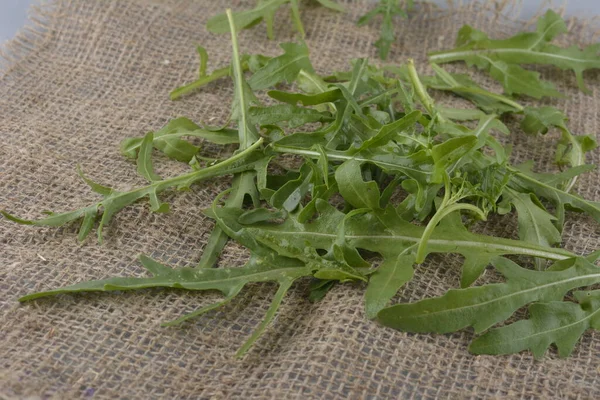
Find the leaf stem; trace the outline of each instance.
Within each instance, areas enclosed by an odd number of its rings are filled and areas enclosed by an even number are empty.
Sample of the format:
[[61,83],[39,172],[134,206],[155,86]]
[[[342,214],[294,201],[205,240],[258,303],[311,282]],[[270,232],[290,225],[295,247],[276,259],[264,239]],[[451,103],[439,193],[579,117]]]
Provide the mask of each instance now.
[[417,249],[416,262],[420,264],[425,260],[426,254],[426,246],[437,224],[446,216],[454,211],[463,210],[469,210],[474,212],[479,215],[482,219],[486,220],[486,217],[482,210],[475,206],[467,203],[457,203],[446,206],[442,206],[431,219],[427,225],[423,233]]
[[224,77],[229,76],[231,68],[232,67],[229,66],[213,71],[210,75],[201,77],[195,81],[175,89],[170,93],[170,99],[175,100],[186,94],[187,94],[212,82]]

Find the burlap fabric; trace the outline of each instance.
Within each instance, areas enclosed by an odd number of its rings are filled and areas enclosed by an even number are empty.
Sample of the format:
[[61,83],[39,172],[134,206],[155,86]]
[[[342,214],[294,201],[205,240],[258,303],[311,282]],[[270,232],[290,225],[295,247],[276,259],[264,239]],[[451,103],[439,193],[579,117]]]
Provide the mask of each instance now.
[[[600,398],[600,333],[586,333],[570,359],[560,360],[552,350],[542,361],[535,361],[529,353],[496,357],[470,355],[466,350],[473,333],[466,331],[450,335],[415,335],[392,331],[367,320],[363,312],[363,285],[339,285],[318,305],[306,301],[306,284],[297,285],[284,302],[276,321],[242,361],[232,356],[262,317],[274,292],[274,285],[252,285],[232,305],[177,328],[161,328],[159,324],[217,299],[217,295],[169,290],[119,294],[95,294],[47,299],[21,306],[15,300],[25,293],[108,276],[145,275],[135,257],[142,252],[179,267],[197,261],[213,224],[199,212],[228,181],[221,178],[193,188],[190,192],[164,195],[173,206],[170,214],[152,214],[146,204],[138,204],[120,212],[107,229],[105,245],[99,246],[93,238],[80,245],[76,241],[76,227],[53,229],[23,227],[0,218],[0,366],[0,397],[5,398],[254,398]],[[33,10],[33,25],[3,48],[0,94],[0,207],[26,217],[40,217],[43,210],[66,211],[98,199],[75,175],[77,163],[95,180],[123,189],[144,183],[135,173],[135,166],[118,153],[119,140],[161,127],[169,118],[184,116],[217,124],[226,118],[232,96],[232,82],[221,81],[182,101],[169,101],[168,90],[195,77],[197,66],[194,45],[205,45],[216,67],[230,60],[230,38],[205,32],[204,21],[228,6],[238,9],[250,6],[247,2],[151,0],[54,0]],[[451,12],[422,6],[412,19],[397,23],[399,41],[392,47],[391,62],[400,62],[412,56],[425,72],[425,51],[451,47],[461,24],[468,23],[502,38],[528,26],[497,11],[493,5],[455,5]],[[339,14],[309,5],[302,11],[314,65],[321,72],[346,68],[350,59],[367,55],[375,59],[379,23],[359,29],[353,23],[370,5],[365,2],[347,2],[348,14]],[[550,101],[568,111],[574,133],[598,133],[600,85],[598,71],[584,74],[592,95],[577,92],[572,72],[541,69],[569,98]],[[433,257],[398,297],[405,302],[442,293],[458,284],[459,259],[455,257]],[[598,225],[588,217],[569,214],[564,246],[581,254],[600,247]],[[535,159],[543,169],[551,165],[554,135],[543,139],[525,137],[517,131],[511,139],[515,160]],[[242,52],[277,54],[276,42],[266,41],[264,25],[239,35]],[[581,178],[577,188],[587,199],[600,200],[597,172]],[[571,20],[571,42],[597,41],[590,26]],[[279,42],[294,38],[288,15],[280,14],[275,25]],[[514,238],[515,224],[492,220],[481,229]],[[238,265],[247,254],[237,246],[228,247],[223,264]],[[185,170],[185,166],[159,158],[159,173],[168,176]],[[589,159],[598,164],[600,155],[597,150]],[[492,86],[481,74],[476,78]]]

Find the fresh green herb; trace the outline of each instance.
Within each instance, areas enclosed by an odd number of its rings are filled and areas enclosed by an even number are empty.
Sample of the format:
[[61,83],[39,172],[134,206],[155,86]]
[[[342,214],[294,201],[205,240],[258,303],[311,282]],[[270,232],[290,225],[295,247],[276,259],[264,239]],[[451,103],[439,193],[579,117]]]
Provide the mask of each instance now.
[[473,341],[469,349],[476,354],[508,354],[530,349],[536,358],[541,358],[552,343],[556,344],[560,357],[566,357],[570,355],[582,334],[590,328],[600,329],[600,291],[586,292],[578,291],[573,294],[580,304],[561,301],[554,301],[542,303],[533,303],[529,308],[530,319],[519,321],[508,326],[491,330],[485,334]]
[[561,300],[568,291],[579,287],[591,285],[600,282],[600,269],[589,261],[583,258],[570,259],[572,266],[561,271],[533,271],[525,269],[503,257],[492,258],[493,266],[507,278],[506,283],[493,284],[464,289],[452,289],[441,297],[423,300],[415,303],[394,305],[379,312],[378,319],[382,324],[406,331],[415,332],[425,332],[448,333],[468,327],[473,327],[476,333],[483,332],[495,324],[506,320],[518,309],[527,304],[538,301],[546,302]]
[[[267,35],[269,39],[274,39],[274,21],[275,15],[279,8],[287,4],[290,4],[292,22],[302,37],[306,34],[300,17],[298,0],[258,0],[256,7],[250,10],[236,12],[232,13],[235,26],[237,30],[246,29],[250,28],[258,24],[264,20],[267,28]],[[229,33],[227,14],[220,14],[210,18],[206,25],[207,29],[211,32],[219,34]],[[342,6],[332,0],[317,0],[319,4],[330,9],[343,12],[344,10]]]
[[519,65],[526,64],[533,64],[552,65],[565,70],[574,70],[578,85],[581,90],[586,91],[583,79],[583,72],[589,69],[600,68],[600,61],[598,54],[600,47],[600,43],[593,44],[582,50],[575,46],[564,48],[554,45],[550,42],[560,34],[567,32],[566,24],[554,11],[548,10],[544,16],[539,19],[535,32],[520,33],[508,39],[498,40],[490,39],[486,34],[467,25],[460,29],[457,37],[456,48],[451,50],[431,53],[429,57],[430,62],[437,64],[461,60],[470,65],[474,65],[489,72],[491,76],[502,84],[507,94],[522,94],[537,98],[548,96],[560,97],[561,95],[550,82],[540,80],[539,73],[524,69]]
[[410,0],[406,1],[405,9],[403,8],[404,2],[400,0],[379,0],[379,2],[371,11],[359,18],[356,25],[362,26],[368,23],[376,16],[381,14],[383,17],[380,36],[375,45],[379,51],[379,57],[383,60],[387,59],[391,46],[395,39],[394,26],[394,17],[408,18],[407,12],[411,10],[414,6],[414,0]]
[[[469,348],[476,353],[502,354],[531,349],[538,358],[554,342],[564,357],[587,328],[599,328],[597,292],[574,292],[579,304],[563,300],[568,291],[600,283],[600,270],[595,264],[600,252],[583,257],[559,247],[567,208],[586,213],[600,222],[600,203],[580,198],[574,191],[577,176],[596,168],[585,163],[586,153],[596,146],[593,138],[570,133],[565,115],[552,107],[526,107],[509,97],[487,91],[465,76],[451,74],[434,64],[435,77],[419,76],[413,63],[384,69],[370,65],[367,59],[353,60],[351,69],[320,77],[313,69],[306,44],[282,43],[283,54],[269,59],[239,54],[236,28],[244,27],[243,18],[228,10],[225,14],[232,40],[232,62],[223,76],[231,76],[235,95],[227,127],[202,127],[183,117],[172,120],[163,128],[139,138],[127,138],[120,144],[123,155],[136,160],[137,172],[150,183],[126,192],[96,183],[78,171],[82,179],[103,198],[87,207],[30,221],[1,212],[7,218],[21,224],[59,226],[82,219],[78,238],[83,241],[98,221],[98,238],[115,213],[145,197],[155,213],[170,210],[157,196],[166,189],[183,188],[212,177],[233,175],[232,187],[218,195],[206,214],[216,222],[198,266],[173,269],[143,255],[139,260],[152,276],[143,278],[110,278],[27,295],[21,301],[64,293],[167,287],[221,291],[224,299],[165,324],[170,326],[217,308],[233,300],[249,282],[277,282],[278,289],[264,319],[237,352],[242,357],[273,320],[290,286],[299,279],[312,279],[307,297],[318,302],[338,283],[366,282],[365,303],[366,316],[392,328],[415,332],[451,332],[473,326],[478,334],[511,317],[518,308],[529,305],[532,318],[483,333]],[[408,304],[389,305],[400,288],[414,277],[416,264],[424,263],[431,253],[458,254],[464,258],[459,289],[449,290],[444,296]],[[498,116],[509,114],[522,118],[521,129],[528,134],[544,134],[550,129],[560,130],[555,162],[563,169],[559,174],[532,173],[532,164],[510,165],[508,151],[494,135],[511,133]],[[505,214],[517,210],[519,240],[471,233],[468,226],[493,214]],[[251,259],[242,267],[213,268],[229,238],[249,249]],[[165,179],[156,173],[152,156],[155,149],[190,166],[191,172]],[[479,109],[451,109],[438,106],[426,89],[446,90],[470,100]],[[190,137],[224,146],[239,145],[230,157],[217,160],[202,156],[202,143],[187,141]],[[473,286],[490,264],[506,278],[506,283]],[[551,37],[548,14],[538,27],[537,39]],[[536,270],[520,266],[504,256],[528,257]],[[260,105],[256,93],[263,90],[279,104]],[[207,54],[200,47],[200,81],[206,76]],[[300,92],[272,89],[282,81]]]

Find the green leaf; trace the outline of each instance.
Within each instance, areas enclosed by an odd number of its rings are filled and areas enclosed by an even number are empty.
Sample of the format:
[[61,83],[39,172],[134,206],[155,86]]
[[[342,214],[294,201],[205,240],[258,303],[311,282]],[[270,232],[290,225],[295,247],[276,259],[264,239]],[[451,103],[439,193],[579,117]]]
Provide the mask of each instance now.
[[[221,306],[237,295],[246,284],[254,282],[260,282],[273,281],[279,283],[279,289],[264,319],[251,336],[242,346],[237,353],[237,357],[242,357],[263,332],[273,319],[278,308],[288,289],[297,278],[312,275],[312,267],[304,265],[296,260],[282,257],[272,254],[267,257],[254,256],[244,267],[213,269],[184,268],[172,269],[161,264],[145,256],[140,257],[142,264],[153,276],[148,278],[132,278],[118,277],[80,283],[57,289],[30,294],[22,297],[18,300],[23,302],[53,295],[84,292],[137,290],[147,288],[164,287],[177,288],[189,290],[217,290],[226,296],[226,300],[192,313],[196,316]],[[176,320],[180,322],[189,318],[187,316]]]
[[387,144],[390,140],[395,139],[400,135],[404,136],[408,130],[408,135],[414,141],[414,128],[417,122],[422,116],[421,112],[417,111],[412,111],[403,117],[393,122],[383,126],[381,128],[375,135],[362,143],[360,147],[356,150],[357,152],[375,147],[379,147]]
[[366,182],[362,179],[361,162],[356,160],[348,160],[338,167],[335,174],[335,178],[338,184],[339,190],[346,201],[356,208],[379,209],[380,193],[377,183],[373,181]]
[[394,42],[395,38],[393,23],[393,17],[398,16],[404,18],[408,18],[406,11],[400,7],[400,0],[379,0],[378,5],[366,14],[359,18],[356,25],[360,26],[364,25],[371,21],[376,15],[381,14],[383,17],[381,28],[380,36],[375,45],[379,51],[379,57],[383,60],[387,59],[391,45]]
[[432,178],[433,182],[438,183],[442,182],[442,178],[448,168],[458,161],[475,147],[478,141],[476,136],[472,135],[469,135],[450,139],[433,147],[431,151],[435,166],[435,171]]
[[567,117],[560,111],[553,107],[546,106],[542,107],[524,107],[524,117],[521,123],[521,128],[527,133],[533,134],[537,133],[546,134],[550,128],[555,127],[566,129],[566,125]]
[[318,3],[327,8],[340,12],[344,12],[345,10],[343,6],[331,0],[317,0]]
[[534,303],[529,306],[530,319],[519,321],[504,327],[494,329],[477,338],[471,343],[469,350],[476,354],[510,354],[529,349],[537,359],[541,358],[552,343],[556,344],[561,358],[568,357],[572,352],[577,342],[587,329],[600,329],[600,290],[587,292],[578,291],[573,294],[580,304],[563,301],[556,301],[544,303]]
[[79,165],[77,167],[77,172],[80,177],[94,192],[102,195],[103,196],[107,196],[111,195],[114,191],[114,189],[110,187],[99,184],[89,178],[84,174]]
[[423,77],[421,78],[428,87],[438,90],[450,91],[470,101],[479,108],[489,114],[502,114],[506,112],[518,112],[523,110],[523,106],[508,97],[491,92],[483,88],[476,83],[467,75],[449,73],[439,66],[435,64],[430,64],[436,74],[434,77]]
[[146,179],[151,182],[159,181],[162,179],[154,171],[151,157],[152,149],[153,137],[153,133],[151,132],[146,134],[141,144],[137,160],[137,171],[140,175]]
[[292,93],[274,90],[268,91],[267,94],[274,99],[293,105],[300,103],[305,106],[312,106],[332,102],[338,100],[341,96],[341,91],[338,89],[332,89],[320,93],[307,95],[299,93]]
[[275,192],[269,200],[270,204],[276,208],[285,210],[290,212],[296,209],[300,203],[300,202],[308,192],[313,179],[313,170],[309,164],[304,164],[301,169],[300,174],[297,179],[289,180]]
[[497,258],[492,261],[494,265],[507,279],[506,283],[493,284],[465,289],[449,290],[444,296],[420,301],[415,303],[394,305],[379,311],[377,318],[380,323],[395,329],[412,332],[424,332],[447,333],[473,326],[476,333],[482,332],[497,323],[507,319],[519,308],[529,303],[540,301],[559,301],[570,290],[600,282],[600,268],[580,257],[571,268],[561,271],[533,271],[522,268],[513,262],[503,258]]
[[434,63],[442,63],[461,60],[470,65],[489,71],[491,75],[501,83],[507,93],[520,93],[539,98],[543,96],[554,96],[559,95],[550,84],[541,80],[538,73],[524,70],[518,65],[531,64],[552,65],[565,70],[574,70],[579,88],[586,91],[583,81],[583,71],[590,69],[600,68],[600,58],[598,54],[600,47],[598,43],[589,46],[582,50],[574,46],[562,48],[549,43],[556,35],[566,32],[566,26],[564,22],[554,11],[548,10],[538,23],[536,32],[530,32],[520,33],[508,39],[500,40],[489,39],[485,33],[476,30],[465,24],[458,33],[457,48],[446,51],[430,53],[429,60]]
[[[103,199],[91,205],[73,211],[62,213],[51,213],[48,217],[37,220],[23,220],[3,211],[0,211],[5,217],[15,222],[27,225],[44,226],[61,226],[84,217],[84,223],[78,239],[83,240],[90,231],[90,223],[93,215],[99,215],[99,210],[103,210],[98,229],[98,237],[100,244],[102,240],[102,229],[111,220],[113,215],[125,207],[145,197],[149,198],[154,211],[167,212],[166,207],[158,202],[157,194],[171,187],[186,188],[199,181],[217,176],[221,176],[254,169],[255,163],[264,157],[263,153],[256,151],[262,143],[262,138],[252,146],[245,150],[222,162],[209,167],[171,178],[152,182],[149,185],[122,192],[111,189],[107,191]],[[96,190],[100,186],[95,186]]]
[[263,208],[257,208],[245,212],[239,216],[238,221],[242,225],[252,224],[265,221],[271,221],[282,218],[285,218],[287,214],[285,211],[274,211]]
[[557,91],[552,83],[540,80],[540,73],[526,70],[518,65],[513,64],[509,64],[503,61],[498,61],[485,57],[489,64],[489,70],[490,76],[500,82],[508,95],[519,94],[523,94],[538,99],[545,97],[563,97],[561,93]]
[[248,83],[253,90],[257,90],[266,89],[275,85],[281,82],[285,82],[292,83],[296,78],[301,70],[312,72],[313,69],[309,59],[309,53],[306,44],[287,43],[283,43],[279,45],[284,50],[284,54],[269,60],[264,67],[254,73]]
[[[273,40],[274,36],[273,30],[275,14],[279,8],[286,4],[290,4],[292,20],[297,31],[303,36],[305,35],[304,29],[301,23],[298,5],[298,0],[259,0],[256,6],[252,9],[233,13],[233,19],[237,30],[246,29],[253,27],[264,20],[266,24],[268,38]],[[227,18],[226,14],[219,14],[209,19],[205,27],[212,33],[223,34],[228,32],[227,25]],[[331,0],[317,0],[319,4],[327,8],[338,11],[344,11],[343,7],[337,3]]]
[[277,124],[284,121],[288,121],[288,128],[295,128],[310,123],[331,121],[332,120],[331,116],[310,108],[299,107],[289,104],[281,104],[268,107],[251,107],[249,110],[249,114],[254,122],[260,125],[266,125]]
[[[153,146],[164,153],[169,157],[176,160],[189,163],[193,157],[199,152],[200,148],[182,139],[182,137],[195,137],[202,138],[210,142],[217,144],[225,144],[238,143],[238,134],[237,130],[225,128],[216,130],[212,129],[203,129],[187,118],[181,117],[172,120],[159,130],[155,132],[151,132],[153,135]],[[126,156],[132,158],[137,158],[141,146],[144,138],[125,138],[120,145],[121,153]]]
[[[567,117],[560,111],[553,107],[544,106],[546,107],[527,107],[523,110],[525,116],[521,123],[522,129],[528,133],[537,133],[546,134],[548,130],[554,127],[559,129],[561,133],[561,138],[557,146],[555,158],[556,163],[561,167],[567,165],[573,167],[577,167],[585,165],[586,153],[596,148],[597,144],[595,138],[590,135],[583,135],[577,136],[572,134],[566,125]],[[576,177],[574,177],[559,187],[567,192],[571,191],[576,182]]]
[[[321,269],[334,270],[356,274],[360,264],[351,270],[343,266],[348,264],[348,258],[339,256],[332,265],[332,259],[319,257],[313,253],[314,249],[322,249],[326,254],[333,255],[336,247],[344,246],[348,249],[361,249],[381,254],[384,262],[372,276],[373,283],[369,283],[367,306],[370,315],[390,299],[398,288],[409,278],[412,270],[413,249],[420,243],[424,231],[423,227],[414,225],[400,218],[392,207],[381,211],[357,210],[351,216],[337,210],[322,200],[316,200],[317,217],[308,222],[301,222],[298,218],[299,212],[290,213],[283,223],[261,222],[249,225],[240,225],[238,221],[241,210],[227,209],[223,208],[216,211],[221,226],[239,241],[257,241],[262,245],[287,257],[294,257],[306,262],[317,262]],[[468,232],[461,222],[457,213],[446,217],[435,230],[428,241],[427,253],[456,253],[464,255],[468,260],[489,260],[495,256],[515,254],[539,257],[555,260],[563,260],[574,256],[573,254],[561,249],[550,248],[525,242],[479,235]],[[481,269],[488,265],[486,261]]]
[[508,185],[513,189],[523,193],[534,193],[538,198],[542,198],[552,202],[557,211],[557,225],[561,230],[564,223],[564,212],[565,206],[569,206],[573,209],[582,211],[594,218],[598,222],[600,222],[600,203],[586,200],[575,194],[567,192],[562,188],[563,182],[591,169],[595,169],[595,166],[589,166],[583,165],[569,170],[564,174],[546,176],[532,172],[527,166],[522,166],[518,168],[511,167],[512,177]]
[[[175,89],[170,94],[171,100],[175,100],[181,97],[205,86],[212,82],[231,75],[232,70],[231,65],[214,70],[210,75],[206,75],[206,70],[208,58],[206,50],[203,47],[199,46],[197,48],[200,58],[199,76],[198,79]],[[239,58],[244,71],[248,70],[255,72],[264,66],[270,58],[259,54],[251,55],[244,55]]]
[[[283,5],[289,2],[291,0],[264,0],[258,2],[257,6],[254,9],[232,13],[236,30],[240,30],[249,28],[255,25],[264,19],[267,23],[268,34],[270,39],[273,39],[272,26],[275,12]],[[219,14],[209,19],[206,25],[206,27],[210,32],[220,34],[228,33],[229,31],[228,19],[226,14]]]
[[309,301],[313,302],[313,303],[321,301],[326,295],[335,285],[336,281],[315,279],[311,282],[309,295],[308,296]]
[[[507,187],[503,194],[503,207],[510,207],[511,203],[516,208],[518,216],[519,238],[524,241],[550,247],[561,242],[561,234],[554,224],[556,218],[547,211],[534,194],[519,193]],[[542,260],[536,259],[536,264],[538,269],[542,269]]]
[[368,319],[374,319],[379,311],[384,308],[403,285],[412,279],[414,272],[413,265],[415,262],[416,257],[409,247],[395,259],[391,258],[382,263],[371,276],[369,282],[365,295],[365,307]]

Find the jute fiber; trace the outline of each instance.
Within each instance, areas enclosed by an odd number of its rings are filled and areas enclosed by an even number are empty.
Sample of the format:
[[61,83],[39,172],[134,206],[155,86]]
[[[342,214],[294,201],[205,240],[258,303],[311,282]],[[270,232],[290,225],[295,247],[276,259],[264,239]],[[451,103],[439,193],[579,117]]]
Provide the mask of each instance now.
[[[338,285],[320,304],[306,301],[307,284],[299,283],[285,300],[277,319],[242,361],[232,356],[264,315],[276,286],[259,284],[249,286],[241,297],[225,308],[173,329],[158,325],[217,299],[217,294],[166,290],[62,296],[19,305],[16,298],[27,293],[109,276],[145,276],[136,258],[141,252],[175,266],[196,264],[213,224],[201,212],[230,180],[216,179],[194,186],[192,191],[162,195],[173,207],[169,214],[153,214],[143,202],[119,212],[105,231],[106,242],[99,246],[93,237],[78,245],[75,225],[59,229],[25,227],[0,219],[0,397],[7,399],[36,398],[107,398],[111,399],[188,398],[214,399],[361,398],[525,398],[600,398],[600,333],[586,333],[570,359],[559,359],[553,350],[538,362],[527,352],[511,356],[473,356],[466,351],[472,331],[446,335],[406,334],[382,327],[364,317],[362,285]],[[216,125],[227,118],[232,98],[232,82],[224,79],[181,101],[169,101],[168,92],[176,86],[195,79],[198,65],[194,45],[205,45],[216,68],[230,60],[230,37],[210,34],[203,27],[209,17],[229,7],[243,10],[255,2],[148,0],[57,0],[42,4],[32,11],[33,24],[2,48],[0,84],[0,207],[27,218],[40,218],[44,210],[67,211],[99,200],[76,175],[77,164],[94,180],[122,190],[144,184],[131,161],[120,156],[117,145],[125,137],[140,136],[181,115]],[[396,22],[399,40],[391,47],[390,62],[398,63],[414,57],[422,72],[427,72],[426,51],[452,47],[457,31],[465,22],[500,38],[532,26],[508,16],[510,9],[489,5],[454,5],[451,12],[421,5],[410,19]],[[349,59],[368,56],[375,60],[379,21],[359,29],[354,23],[372,4],[367,1],[346,1],[347,14],[336,13],[307,2],[302,11],[313,63],[320,73],[348,68]],[[591,95],[577,91],[573,73],[545,67],[539,70],[568,97],[546,102],[566,110],[573,132],[597,134],[600,127],[600,78],[597,71],[584,74]],[[414,281],[404,288],[395,301],[414,301],[458,286],[460,258],[436,256],[418,270]],[[543,138],[528,138],[508,119],[514,133],[510,138],[515,162],[533,158],[541,170],[551,170],[556,133]],[[277,41],[291,41],[295,34],[286,11],[276,18],[276,41],[267,41],[264,25],[240,34],[242,53],[278,54]],[[598,225],[590,218],[569,212],[563,245],[580,254],[600,248]],[[598,40],[590,23],[570,20],[568,42],[580,44]],[[600,201],[597,171],[580,178],[577,189],[587,199]],[[515,238],[516,222],[494,219],[478,228],[485,232]],[[239,246],[229,245],[221,265],[240,265],[248,255]],[[186,170],[187,166],[157,156],[160,175],[172,176]],[[499,91],[483,74],[472,72],[476,80]],[[450,97],[435,96],[446,104],[461,104]],[[588,161],[599,164],[600,153],[595,150]],[[451,69],[466,71],[461,65]]]

